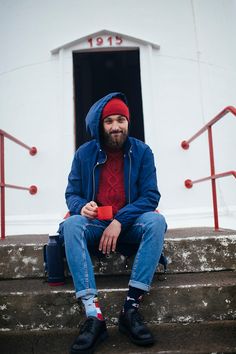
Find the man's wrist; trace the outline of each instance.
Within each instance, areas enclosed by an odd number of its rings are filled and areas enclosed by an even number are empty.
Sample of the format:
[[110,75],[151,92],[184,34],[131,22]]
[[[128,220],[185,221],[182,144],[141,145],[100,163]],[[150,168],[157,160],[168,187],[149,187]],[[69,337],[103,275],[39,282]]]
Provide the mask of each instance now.
[[122,225],[117,219],[113,219],[113,223],[117,225],[118,226],[122,227]]

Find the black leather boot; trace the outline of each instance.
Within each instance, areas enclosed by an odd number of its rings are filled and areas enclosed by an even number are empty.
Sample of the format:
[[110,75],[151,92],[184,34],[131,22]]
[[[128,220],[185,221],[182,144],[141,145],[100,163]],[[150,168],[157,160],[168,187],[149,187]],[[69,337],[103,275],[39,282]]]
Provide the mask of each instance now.
[[72,345],[70,353],[73,354],[92,354],[97,346],[104,340],[108,337],[108,335],[105,321],[104,320],[100,320],[95,317],[88,317],[87,319],[81,327],[78,336]]
[[142,318],[136,309],[131,308],[124,313],[121,311],[119,318],[119,331],[127,335],[133,343],[134,343],[141,346],[145,346],[154,344],[154,340],[153,336],[150,331],[144,323]]

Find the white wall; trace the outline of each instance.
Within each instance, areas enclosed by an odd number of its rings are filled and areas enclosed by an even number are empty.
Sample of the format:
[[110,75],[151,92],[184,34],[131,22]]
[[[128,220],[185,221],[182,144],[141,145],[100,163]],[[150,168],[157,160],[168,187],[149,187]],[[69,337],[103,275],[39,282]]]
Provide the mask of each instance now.
[[[196,179],[209,175],[209,160],[206,134],[191,144],[187,152],[180,148],[181,141],[188,138],[227,105],[236,105],[236,49],[233,43],[236,33],[235,15],[236,11],[236,1],[231,0],[122,0],[115,2],[104,0],[97,1],[71,0],[46,0],[39,2],[35,0],[0,0],[0,128],[16,136],[27,144],[37,146],[39,153],[34,157],[11,142],[6,142],[6,182],[24,185],[37,184],[40,190],[34,197],[23,191],[6,190],[7,234],[29,232],[40,233],[54,232],[57,224],[65,213],[64,191],[74,149],[73,120],[73,102],[71,98],[72,86],[68,86],[67,73],[58,55],[51,55],[51,49],[104,28],[160,44],[160,50],[152,50],[152,78],[149,83],[143,79],[143,90],[144,112],[148,112],[148,92],[152,97],[152,114],[144,116],[146,127],[155,127],[146,132],[147,141],[151,146],[156,156],[160,188],[162,193],[160,209],[166,216],[170,227],[179,227],[200,225],[212,225],[210,183],[206,182],[194,186],[190,191],[182,185],[186,178]],[[217,172],[235,169],[236,127],[235,117],[228,115],[213,128]],[[217,181],[220,212],[220,227],[236,228],[236,181],[232,176]]]

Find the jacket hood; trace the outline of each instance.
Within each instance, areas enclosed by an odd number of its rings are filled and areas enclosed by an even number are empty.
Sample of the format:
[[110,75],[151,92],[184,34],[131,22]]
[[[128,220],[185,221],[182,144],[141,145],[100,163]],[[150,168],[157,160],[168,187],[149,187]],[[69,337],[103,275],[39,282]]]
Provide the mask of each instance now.
[[105,96],[93,104],[88,112],[85,120],[86,122],[86,130],[90,132],[91,136],[97,140],[97,142],[100,142],[99,129],[101,115],[104,107],[112,98],[117,97],[121,99],[127,104],[127,99],[125,95],[123,93],[119,92],[113,92]]

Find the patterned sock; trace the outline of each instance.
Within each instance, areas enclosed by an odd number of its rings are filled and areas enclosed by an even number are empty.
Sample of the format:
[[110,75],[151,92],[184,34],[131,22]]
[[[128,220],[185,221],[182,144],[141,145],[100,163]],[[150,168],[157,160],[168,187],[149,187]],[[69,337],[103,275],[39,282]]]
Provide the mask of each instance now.
[[103,320],[104,319],[99,305],[97,296],[93,295],[86,295],[81,297],[82,302],[85,308],[86,315],[87,317],[92,316],[98,318],[99,320]]
[[129,288],[126,300],[125,301],[123,309],[124,311],[125,312],[131,308],[139,309],[139,304],[142,298],[142,296],[145,292],[144,290],[130,286],[129,287]]

